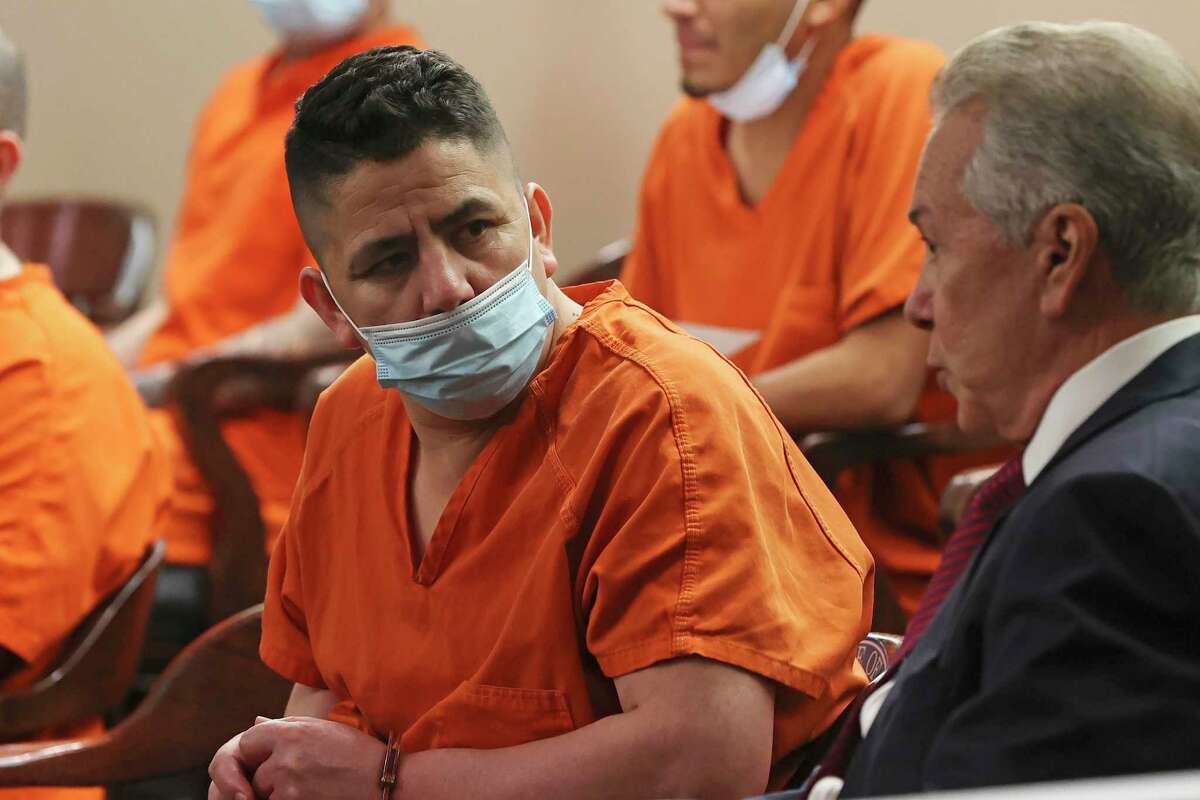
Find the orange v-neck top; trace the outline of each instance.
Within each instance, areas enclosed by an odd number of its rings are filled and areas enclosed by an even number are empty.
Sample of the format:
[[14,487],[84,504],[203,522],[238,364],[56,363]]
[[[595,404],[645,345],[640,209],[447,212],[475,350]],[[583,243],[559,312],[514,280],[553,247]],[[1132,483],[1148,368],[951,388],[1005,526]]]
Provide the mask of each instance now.
[[395,731],[408,752],[444,747],[499,748],[561,734],[621,710],[612,679],[675,657],[696,655],[738,666],[777,682],[773,786],[790,777],[784,756],[829,726],[865,682],[854,655],[871,615],[872,560],[843,513],[742,374],[708,347],[637,302],[616,282],[565,290],[585,306],[580,319],[563,333],[545,366],[472,464],[449,501],[419,564],[413,561],[406,494],[413,435],[399,394],[379,388],[369,358],[358,362],[320,398],[292,511],[271,560],[261,650],[264,661],[291,681],[332,690],[340,701],[332,716],[381,737]]
[[[714,345],[752,377],[837,343],[855,328],[901,306],[916,281],[923,255],[920,237],[907,218],[920,153],[931,124],[927,95],[944,56],[930,44],[882,36],[862,36],[851,41],[842,51],[769,191],[755,207],[742,199],[736,170],[723,143],[725,119],[703,100],[683,100],[665,124],[648,163],[642,187],[635,243],[621,276],[633,296]],[[912,612],[941,554],[937,532],[937,496],[947,477],[963,467],[961,458],[950,467],[908,460],[849,472],[839,486],[839,499],[878,560],[890,573],[903,605]],[[920,400],[918,419],[953,419],[953,400],[930,380]]]

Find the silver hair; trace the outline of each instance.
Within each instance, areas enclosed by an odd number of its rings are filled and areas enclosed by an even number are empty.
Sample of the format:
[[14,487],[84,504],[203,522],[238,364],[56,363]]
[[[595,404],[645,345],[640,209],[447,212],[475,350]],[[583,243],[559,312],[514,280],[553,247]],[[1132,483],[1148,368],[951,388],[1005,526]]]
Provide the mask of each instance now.
[[967,201],[996,224],[1011,247],[1027,244],[1035,223],[1055,204],[1077,203],[1085,207],[1097,222],[1101,246],[1132,306],[1147,313],[1183,314],[1200,310],[1200,79],[1163,40],[1134,26],[1103,21],[1074,24],[1026,23],[994,30],[972,41],[953,57],[934,86],[933,103],[937,119],[979,102],[985,111],[983,140],[964,173],[962,189]]

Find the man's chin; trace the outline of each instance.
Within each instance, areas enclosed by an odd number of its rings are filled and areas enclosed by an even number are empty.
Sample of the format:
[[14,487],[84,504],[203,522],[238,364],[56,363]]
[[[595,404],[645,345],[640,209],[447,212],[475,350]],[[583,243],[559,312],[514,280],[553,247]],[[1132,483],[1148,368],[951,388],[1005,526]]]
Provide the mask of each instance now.
[[707,96],[714,91],[712,88],[698,84],[685,77],[681,80],[680,87],[683,93],[690,97],[699,99]]

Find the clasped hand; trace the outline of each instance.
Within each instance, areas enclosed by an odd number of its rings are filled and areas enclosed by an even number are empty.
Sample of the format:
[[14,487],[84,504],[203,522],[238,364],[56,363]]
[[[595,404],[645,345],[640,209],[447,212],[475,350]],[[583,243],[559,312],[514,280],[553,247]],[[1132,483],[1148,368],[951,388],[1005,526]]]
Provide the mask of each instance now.
[[309,717],[287,717],[275,720],[259,717],[253,727],[234,737],[217,751],[209,767],[210,782],[208,800],[250,800],[255,797],[300,800],[311,798],[360,800],[371,797],[377,789],[378,774],[386,746],[376,739],[346,725]]

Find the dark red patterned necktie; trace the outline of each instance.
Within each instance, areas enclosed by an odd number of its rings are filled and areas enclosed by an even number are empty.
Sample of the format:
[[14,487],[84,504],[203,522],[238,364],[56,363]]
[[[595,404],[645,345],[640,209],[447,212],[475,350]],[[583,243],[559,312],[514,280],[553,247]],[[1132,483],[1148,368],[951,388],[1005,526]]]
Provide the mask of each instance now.
[[960,578],[966,566],[985,540],[996,519],[1016,501],[1025,489],[1021,458],[1019,456],[1007,462],[980,487],[970,502],[959,525],[947,541],[942,557],[918,606],[906,629],[903,642],[896,661],[908,653],[933,619],[945,598]]

